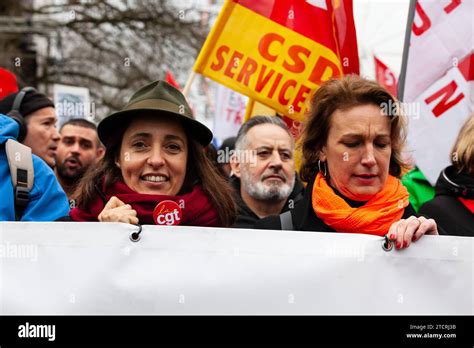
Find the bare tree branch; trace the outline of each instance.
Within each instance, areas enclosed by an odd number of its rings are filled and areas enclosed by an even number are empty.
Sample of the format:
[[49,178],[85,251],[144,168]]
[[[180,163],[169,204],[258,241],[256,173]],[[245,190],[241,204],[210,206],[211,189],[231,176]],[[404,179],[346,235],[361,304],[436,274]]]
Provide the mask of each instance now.
[[205,39],[207,32],[203,31],[201,20],[201,12],[192,8],[181,9],[174,6],[171,1],[86,0],[67,0],[62,3],[47,2],[38,7],[27,6],[23,9],[39,24],[44,31],[50,33],[46,39],[51,47],[50,51],[41,53],[37,59],[42,65],[38,67],[38,82],[50,85],[54,83],[72,84],[89,88],[92,97],[101,109],[101,115],[121,107],[135,89],[155,79],[164,78],[166,70],[171,70],[179,80],[185,80]]

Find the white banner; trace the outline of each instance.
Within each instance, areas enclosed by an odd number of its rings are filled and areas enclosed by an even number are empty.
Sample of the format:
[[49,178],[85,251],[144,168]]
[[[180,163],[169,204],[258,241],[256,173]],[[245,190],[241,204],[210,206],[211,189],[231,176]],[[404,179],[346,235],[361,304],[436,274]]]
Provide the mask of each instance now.
[[89,90],[88,88],[65,85],[58,84],[54,84],[54,102],[58,120],[58,129],[66,122],[74,118],[83,118],[92,121],[95,114],[95,107],[90,102]]
[[451,164],[450,152],[462,125],[474,108],[474,72],[472,68],[474,61],[474,1],[453,1],[417,0],[414,12],[413,24],[405,50],[409,50],[405,64],[406,68],[403,86],[403,99],[409,119],[408,145],[409,149],[417,165],[431,183],[435,183],[442,169]]
[[442,315],[473,314],[473,261],[474,239],[466,237],[426,236],[406,249],[386,251],[382,248],[383,238],[373,235],[209,228],[144,226],[139,242],[132,242],[129,235],[138,228],[132,225],[115,223],[7,223],[0,223],[0,314],[201,314],[431,314]]
[[244,120],[248,98],[222,85],[218,84],[216,88],[215,110],[213,132],[215,138],[219,139],[219,144],[227,138],[234,136],[236,136],[239,129]]

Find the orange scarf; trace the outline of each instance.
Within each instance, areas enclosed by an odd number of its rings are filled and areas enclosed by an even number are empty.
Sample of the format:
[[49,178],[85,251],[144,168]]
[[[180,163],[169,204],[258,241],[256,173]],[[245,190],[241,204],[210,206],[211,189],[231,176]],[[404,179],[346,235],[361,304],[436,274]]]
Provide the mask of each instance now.
[[323,175],[319,172],[315,180],[312,193],[312,206],[317,216],[327,225],[339,232],[362,233],[383,236],[387,233],[391,225],[402,218],[405,208],[409,203],[408,199],[409,195],[406,189],[397,178],[389,175],[386,183],[382,190],[376,194],[364,205],[358,208],[352,208],[344,199],[337,195],[327,183]]

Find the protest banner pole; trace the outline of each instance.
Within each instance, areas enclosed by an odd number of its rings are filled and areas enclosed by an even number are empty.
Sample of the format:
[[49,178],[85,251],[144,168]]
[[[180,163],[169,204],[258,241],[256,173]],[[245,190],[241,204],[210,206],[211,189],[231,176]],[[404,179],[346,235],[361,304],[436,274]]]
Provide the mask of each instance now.
[[196,75],[196,72],[194,71],[193,70],[187,80],[182,92],[185,97],[187,98],[190,88]]
[[246,109],[246,112],[244,118],[244,122],[248,121],[251,118],[255,102],[255,100],[251,98],[249,98]]
[[409,50],[411,33],[415,14],[416,6],[416,0],[411,0],[410,2],[405,37],[401,71],[399,76],[397,96],[399,100],[403,101],[404,97],[404,90],[405,84],[406,74],[408,59],[408,54]]

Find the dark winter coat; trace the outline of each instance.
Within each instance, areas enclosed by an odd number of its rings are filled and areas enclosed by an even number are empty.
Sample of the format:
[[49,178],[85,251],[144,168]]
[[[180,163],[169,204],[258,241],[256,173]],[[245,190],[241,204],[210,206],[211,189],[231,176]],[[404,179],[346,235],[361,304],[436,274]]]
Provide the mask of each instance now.
[[458,198],[474,199],[474,177],[464,173],[458,173],[454,166],[449,166],[442,171],[437,181],[435,198],[423,205],[420,210],[420,214],[432,218],[445,230],[447,234],[457,236],[474,236],[474,215]]
[[[232,176],[229,181],[234,189],[236,195],[236,199],[238,206],[238,213],[237,218],[235,224],[231,227],[238,228],[254,228],[254,224],[261,219],[246,205],[246,204],[242,199],[241,194],[240,179],[234,176]],[[294,187],[283,208],[281,212],[282,213],[293,209],[296,205],[303,197],[304,187],[300,180],[296,177]]]

